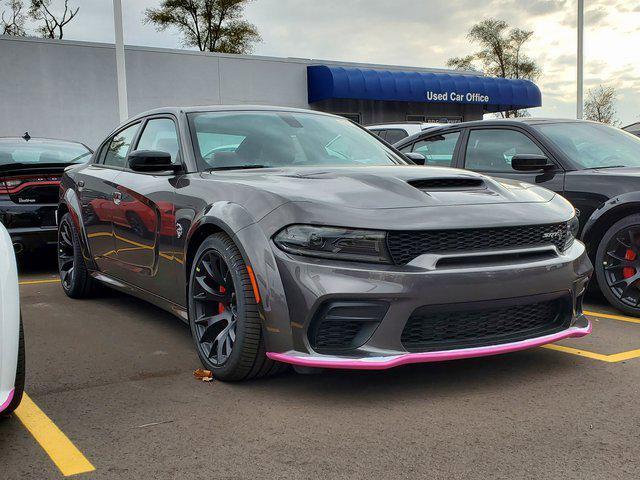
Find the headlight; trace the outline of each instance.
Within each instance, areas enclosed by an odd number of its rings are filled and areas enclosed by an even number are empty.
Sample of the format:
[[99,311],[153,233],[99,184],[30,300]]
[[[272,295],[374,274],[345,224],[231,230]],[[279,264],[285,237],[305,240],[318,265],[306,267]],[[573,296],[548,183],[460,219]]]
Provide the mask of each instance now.
[[567,250],[571,246],[578,235],[580,224],[579,226],[579,221],[577,216],[573,216],[567,223],[567,228],[568,234],[566,238],[565,246],[563,250]]
[[383,263],[391,263],[391,259],[386,246],[386,232],[371,230],[356,230],[344,228],[301,225],[293,225],[283,229],[274,237],[274,241],[279,248],[288,253],[317,257],[356,261]]

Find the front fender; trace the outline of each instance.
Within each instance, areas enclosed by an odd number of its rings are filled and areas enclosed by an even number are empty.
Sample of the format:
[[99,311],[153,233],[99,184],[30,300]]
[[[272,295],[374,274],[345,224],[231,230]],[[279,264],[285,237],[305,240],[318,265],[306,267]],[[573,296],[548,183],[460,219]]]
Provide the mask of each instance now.
[[[219,202],[211,205],[195,218],[189,230],[185,244],[185,259],[191,252],[190,246],[198,232],[205,226],[210,225],[230,236],[238,247],[245,261],[253,270],[261,298],[259,305],[259,310],[266,332],[265,338],[268,348],[284,348],[284,346],[273,345],[277,338],[290,343],[291,335],[288,311],[284,289],[278,270],[275,258],[271,249],[270,242],[262,228],[243,206],[230,202]],[[269,335],[274,333],[285,335]]]
[[625,193],[612,198],[605,202],[595,210],[586,222],[581,235],[581,239],[588,247],[591,253],[606,229],[606,228],[620,219],[635,213],[640,213],[640,191],[634,191]]

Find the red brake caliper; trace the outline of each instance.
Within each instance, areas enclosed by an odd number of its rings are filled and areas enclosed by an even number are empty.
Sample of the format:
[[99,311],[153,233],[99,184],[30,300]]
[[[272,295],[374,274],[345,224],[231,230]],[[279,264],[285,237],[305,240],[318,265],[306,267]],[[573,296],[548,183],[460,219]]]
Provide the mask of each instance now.
[[[623,277],[626,279],[631,277],[635,275],[637,270],[633,267],[624,267],[623,270]],[[636,259],[636,255],[631,249],[627,249],[627,251],[625,255],[625,259],[631,261],[632,261]]]
[[[221,303],[220,302],[218,306],[219,314],[220,314],[224,312],[225,310],[225,308],[223,304]],[[226,289],[222,286],[220,286],[220,293],[225,293],[226,291]]]

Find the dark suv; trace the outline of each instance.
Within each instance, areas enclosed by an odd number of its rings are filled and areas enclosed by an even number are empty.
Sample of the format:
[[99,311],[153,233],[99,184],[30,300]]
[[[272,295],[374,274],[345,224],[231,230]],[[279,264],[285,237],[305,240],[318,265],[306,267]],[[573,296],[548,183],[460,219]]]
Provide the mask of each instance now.
[[595,267],[599,287],[613,306],[631,315],[640,316],[640,139],[619,129],[588,121],[531,118],[515,120],[486,120],[438,127],[402,140],[394,145],[404,153],[418,153],[424,156],[426,165],[464,168],[492,176],[518,180],[542,186],[562,194],[573,203],[580,220],[580,233]]

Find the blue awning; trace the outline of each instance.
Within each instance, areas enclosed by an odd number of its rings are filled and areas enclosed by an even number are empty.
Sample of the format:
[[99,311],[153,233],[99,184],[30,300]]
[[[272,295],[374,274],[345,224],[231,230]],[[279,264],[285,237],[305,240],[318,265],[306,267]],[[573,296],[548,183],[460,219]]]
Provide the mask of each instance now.
[[542,106],[541,92],[533,82],[527,80],[513,79],[457,74],[410,71],[384,70],[321,65],[308,66],[308,93],[309,103],[330,99],[343,99],[465,104],[483,105],[487,112],[494,112]]

